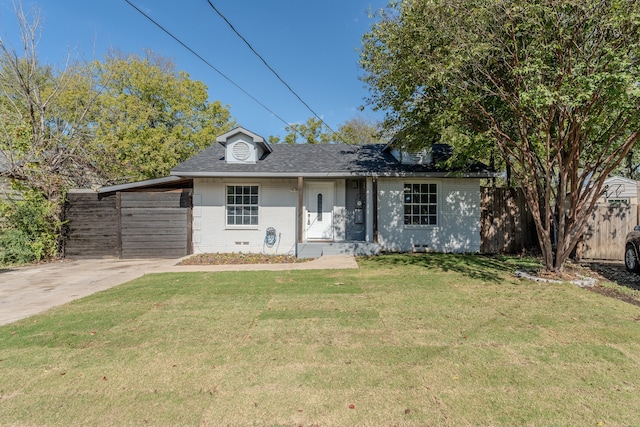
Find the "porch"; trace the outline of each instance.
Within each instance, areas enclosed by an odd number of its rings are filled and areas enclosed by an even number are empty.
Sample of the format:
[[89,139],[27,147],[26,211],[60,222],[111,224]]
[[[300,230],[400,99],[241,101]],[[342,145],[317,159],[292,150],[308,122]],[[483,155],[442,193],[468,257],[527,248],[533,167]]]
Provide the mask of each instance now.
[[317,258],[323,255],[344,255],[342,254],[358,256],[375,255],[380,252],[380,247],[378,244],[361,241],[349,241],[345,242],[306,242],[297,244],[297,258]]

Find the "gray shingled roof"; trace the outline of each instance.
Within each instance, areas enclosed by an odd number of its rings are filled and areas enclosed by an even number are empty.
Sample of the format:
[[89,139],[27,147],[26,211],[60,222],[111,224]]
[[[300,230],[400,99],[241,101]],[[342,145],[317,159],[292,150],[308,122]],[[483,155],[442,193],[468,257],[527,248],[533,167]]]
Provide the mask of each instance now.
[[[202,152],[172,169],[171,175],[190,177],[220,177],[224,176],[251,177],[280,177],[297,176],[310,177],[331,176],[335,177],[360,176],[441,176],[451,174],[452,172],[425,165],[404,165],[398,162],[383,144],[369,145],[321,144],[314,145],[310,144],[277,144],[271,145],[273,152],[264,155],[256,164],[225,163],[225,148],[219,144],[214,144]],[[466,176],[490,176],[491,172],[480,165],[476,166],[466,171]]]

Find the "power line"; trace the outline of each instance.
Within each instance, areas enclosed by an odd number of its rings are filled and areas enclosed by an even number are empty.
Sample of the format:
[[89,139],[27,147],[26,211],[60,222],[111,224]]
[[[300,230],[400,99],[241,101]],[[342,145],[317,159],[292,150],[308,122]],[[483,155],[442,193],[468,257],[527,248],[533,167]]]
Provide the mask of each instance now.
[[210,6],[225,22],[233,31],[261,61],[292,94],[330,131],[341,141],[346,143],[339,134],[332,129],[303,99],[292,88],[258,52],[254,48],[247,40],[232,24],[214,5],[211,0],[207,0]]
[[123,0],[147,19],[186,49],[221,76],[237,88],[270,113],[281,121],[287,126],[289,126],[288,122],[256,98],[213,65],[174,35],[168,30],[148,15],[129,0]]

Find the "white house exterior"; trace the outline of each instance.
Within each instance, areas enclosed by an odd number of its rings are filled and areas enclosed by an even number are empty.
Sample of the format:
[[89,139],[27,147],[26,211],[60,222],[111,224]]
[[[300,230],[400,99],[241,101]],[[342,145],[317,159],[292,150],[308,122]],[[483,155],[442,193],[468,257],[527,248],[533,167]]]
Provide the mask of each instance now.
[[598,201],[599,204],[613,204],[638,205],[638,192],[639,182],[619,176],[611,176],[604,181],[604,190],[602,195]]
[[260,136],[243,128],[237,128],[217,138],[217,143],[172,170],[171,175],[193,181],[192,245],[194,253],[219,252],[257,252],[271,254],[294,254],[301,257],[344,252],[363,254],[381,251],[399,251],[478,252],[480,248],[480,179],[493,174],[478,165],[470,170],[453,172],[440,169],[430,161],[400,161],[397,148],[390,145],[271,145]]

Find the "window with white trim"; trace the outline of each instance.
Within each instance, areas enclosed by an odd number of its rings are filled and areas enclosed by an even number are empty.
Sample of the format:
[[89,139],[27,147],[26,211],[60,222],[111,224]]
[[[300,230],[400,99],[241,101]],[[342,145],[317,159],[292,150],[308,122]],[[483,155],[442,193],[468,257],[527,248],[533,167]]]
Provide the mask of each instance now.
[[608,203],[611,205],[629,205],[630,203],[629,199],[608,199]]
[[430,183],[404,183],[404,225],[437,225],[437,185]]
[[258,225],[258,217],[259,193],[257,185],[227,185],[227,219],[226,221],[227,225]]

